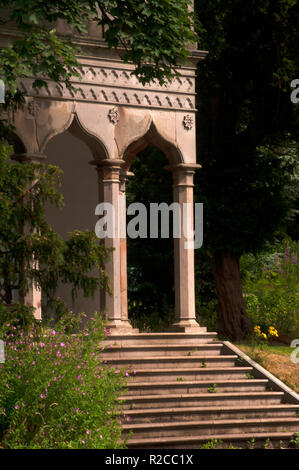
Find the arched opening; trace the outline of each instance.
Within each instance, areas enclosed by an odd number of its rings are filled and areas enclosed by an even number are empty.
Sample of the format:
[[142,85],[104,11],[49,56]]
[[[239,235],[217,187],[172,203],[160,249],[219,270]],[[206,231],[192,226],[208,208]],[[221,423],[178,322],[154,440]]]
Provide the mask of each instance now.
[[[125,173],[128,176],[135,155],[143,150],[149,145],[154,145],[163,151],[168,161],[168,169],[171,170],[173,181],[173,197],[172,201],[176,206],[178,214],[175,237],[173,234],[174,260],[174,289],[175,297],[174,322],[171,326],[171,331],[185,332],[198,330],[199,326],[196,320],[195,307],[194,268],[194,233],[193,228],[194,224],[193,205],[193,176],[196,169],[200,166],[195,163],[186,163],[181,152],[179,147],[172,141],[168,140],[159,133],[153,122],[144,135],[141,136],[129,144],[123,155],[124,164],[122,166]],[[123,302],[122,307],[123,317],[127,316]],[[125,268],[121,266],[120,273],[122,279]],[[143,208],[143,212],[147,218],[147,213]],[[121,264],[127,266],[127,260]]]
[[150,238],[150,203],[165,203],[169,206],[173,202],[172,181],[172,174],[165,167],[168,162],[164,153],[156,147],[148,146],[138,153],[132,161],[130,171],[135,174],[128,179],[126,191],[127,197],[127,206],[136,202],[144,204],[147,212],[147,238],[139,238],[133,239],[127,236],[128,306],[129,319],[132,325],[142,331],[162,331],[174,321],[174,251],[172,235],[172,216],[170,211],[169,238],[162,238],[161,227],[161,218],[159,222],[158,238]]
[[[175,306],[174,277],[173,213],[170,206],[173,202],[173,178],[171,172],[166,167],[183,163],[183,158],[179,148],[172,142],[165,139],[158,131],[153,121],[147,132],[131,143],[124,153],[125,169],[136,175],[128,178],[126,187],[127,207],[132,203],[140,203],[145,206],[147,222],[146,239],[143,234],[133,240],[128,232],[127,241],[128,304],[128,313],[129,319],[134,326],[142,330],[162,331],[173,323]],[[158,228],[157,239],[151,236],[151,203],[158,205],[162,203],[169,209],[168,215],[161,211],[156,219]],[[167,217],[168,233],[162,233],[162,217]],[[128,215],[128,224],[130,219]]]
[[[86,134],[75,117],[69,129],[53,137],[48,143],[45,149],[46,163],[57,166],[63,171],[61,180],[62,184],[60,190],[64,198],[64,205],[61,209],[50,204],[46,204],[46,219],[57,233],[61,235],[64,240],[68,238],[68,233],[77,230],[83,231],[87,230],[94,231],[95,223],[95,208],[98,203],[99,194],[97,174],[94,165],[90,164],[96,159],[105,158],[105,149],[94,137]],[[84,312],[90,314],[100,310],[100,295],[98,291],[93,298],[86,298],[81,291],[73,303],[71,292],[71,286],[67,284],[61,284],[56,295],[61,298],[74,313]],[[46,300],[42,295],[43,314],[53,314],[45,309]],[[98,275],[94,270],[91,275]]]

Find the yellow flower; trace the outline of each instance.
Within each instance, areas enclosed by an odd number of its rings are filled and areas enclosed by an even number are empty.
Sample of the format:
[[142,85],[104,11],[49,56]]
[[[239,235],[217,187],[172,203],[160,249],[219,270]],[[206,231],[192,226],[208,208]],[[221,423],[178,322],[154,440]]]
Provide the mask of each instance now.
[[265,339],[267,339],[267,335],[265,333],[261,333],[261,336]]
[[275,327],[271,326],[268,329],[269,334],[272,336],[278,337],[278,335],[279,337],[278,332]]

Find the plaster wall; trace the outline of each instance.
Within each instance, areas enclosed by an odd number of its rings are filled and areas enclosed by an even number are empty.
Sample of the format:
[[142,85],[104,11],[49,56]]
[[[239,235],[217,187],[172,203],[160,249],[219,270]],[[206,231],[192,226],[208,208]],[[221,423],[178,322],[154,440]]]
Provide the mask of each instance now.
[[[46,208],[46,217],[48,222],[52,225],[53,229],[61,235],[65,240],[68,236],[68,232],[78,229],[82,231],[87,230],[94,230],[96,221],[95,208],[98,202],[98,190],[97,175],[94,166],[88,164],[92,159],[92,154],[86,144],[67,131],[51,139],[46,148],[47,163],[58,166],[63,170],[61,191],[64,197],[65,204],[63,208],[59,209],[49,203]],[[61,285],[58,291],[58,295],[63,299],[74,312],[78,313],[84,311],[87,315],[99,310],[99,293],[97,293],[94,299],[87,299],[81,294],[72,305],[71,290],[69,285]]]

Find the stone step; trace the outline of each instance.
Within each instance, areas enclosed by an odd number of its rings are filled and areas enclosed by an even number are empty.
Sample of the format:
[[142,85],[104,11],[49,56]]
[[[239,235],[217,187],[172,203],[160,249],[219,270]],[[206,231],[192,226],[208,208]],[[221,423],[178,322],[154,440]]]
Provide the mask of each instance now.
[[205,421],[221,419],[238,419],[276,417],[296,417],[299,410],[299,405],[286,404],[272,405],[250,405],[244,406],[212,406],[190,407],[171,408],[167,407],[151,409],[134,409],[127,411],[128,419],[129,423],[155,423],[177,421],[190,421],[194,420]]
[[276,418],[248,419],[244,420],[240,419],[232,419],[226,420],[220,419],[212,421],[194,421],[158,423],[126,424],[123,425],[123,435],[133,432],[133,439],[142,438],[159,438],[181,436],[192,436],[195,434],[198,436],[212,436],[215,434],[234,434],[266,432],[276,432],[293,431],[294,433],[299,431],[299,417],[287,418]]
[[239,357],[235,355],[217,355],[215,356],[205,356],[201,357],[185,356],[161,356],[140,358],[136,359],[132,358],[116,358],[107,360],[107,364],[115,368],[136,370],[141,369],[156,369],[183,368],[189,368],[193,370],[195,368],[224,367],[231,367],[235,365],[235,361]]
[[180,382],[185,380],[190,381],[210,380],[217,384],[217,381],[228,379],[243,379],[247,378],[247,374],[252,374],[253,369],[250,365],[249,367],[210,367],[192,368],[194,369],[180,367],[165,369],[133,369],[133,372],[130,378],[130,382],[136,383],[137,382],[162,382],[175,381]]
[[151,345],[119,346],[114,346],[112,342],[101,352],[103,359],[126,358],[131,358],[135,359],[147,357],[190,356],[199,356],[220,355],[223,345],[220,343],[209,343],[190,346],[178,343],[164,346],[160,345]]
[[125,335],[111,335],[101,342],[101,344],[109,346],[111,344],[121,346],[152,345],[162,345],[162,346],[174,344],[193,345],[203,344],[213,342],[213,340],[217,338],[217,333],[213,332],[208,332],[204,331],[199,333],[144,333]]
[[120,397],[120,401],[124,401],[124,410],[137,409],[148,409],[161,408],[164,406],[176,408],[176,407],[199,406],[219,406],[219,407],[232,405],[237,406],[242,406],[254,404],[261,405],[280,404],[284,395],[284,392],[239,392],[235,393],[223,393],[179,394],[151,395]]
[[217,448],[233,446],[246,449],[254,447],[255,448],[262,448],[266,446],[269,448],[280,448],[282,443],[286,448],[293,436],[294,432],[267,432],[247,433],[243,433],[223,434],[214,434],[208,437],[199,435],[173,437],[157,438],[131,438],[127,445],[129,449],[198,449],[205,444],[213,439],[214,441],[218,442]]
[[139,382],[133,383],[129,382],[126,387],[127,388],[127,392],[125,396],[138,395],[162,395],[170,393],[206,393],[223,392],[246,391],[265,391],[268,381],[267,379],[240,379],[238,380],[232,380],[218,381],[216,385],[213,381],[187,381],[153,382]]

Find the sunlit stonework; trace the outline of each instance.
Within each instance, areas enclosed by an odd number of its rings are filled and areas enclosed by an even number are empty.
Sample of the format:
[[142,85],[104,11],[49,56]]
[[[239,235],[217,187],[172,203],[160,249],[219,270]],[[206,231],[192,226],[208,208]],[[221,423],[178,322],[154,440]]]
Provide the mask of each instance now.
[[[23,161],[43,161],[50,164],[57,164],[63,171],[64,190],[69,200],[64,209],[64,216],[58,220],[58,215],[53,213],[50,219],[62,236],[75,229],[95,228],[96,219],[94,211],[97,203],[105,202],[112,205],[116,214],[116,221],[126,227],[126,212],[121,210],[119,194],[125,197],[127,177],[132,176],[130,168],[136,154],[147,146],[157,146],[168,159],[168,168],[173,174],[174,201],[182,207],[185,203],[193,205],[193,175],[200,166],[196,162],[195,127],[195,76],[198,62],[206,57],[206,51],[190,50],[190,55],[173,80],[163,86],[156,80],[144,85],[132,74],[135,65],[124,63],[118,51],[107,48],[97,24],[85,35],[80,37],[82,75],[73,79],[71,89],[46,78],[46,86],[38,89],[34,87],[34,77],[20,77],[20,88],[25,95],[27,105],[13,113],[12,120],[16,137],[15,157]],[[103,242],[111,251],[111,256],[106,266],[114,295],[103,292],[87,306],[84,299],[77,311],[106,311],[107,323],[113,334],[135,332],[128,318],[127,295],[127,258],[126,237],[104,238]],[[193,246],[186,250],[187,237],[183,236],[174,243],[175,271],[175,319],[172,331],[190,331],[199,328],[195,315],[194,272]],[[33,286],[25,301],[35,307],[35,317],[41,318],[43,293]],[[67,24],[60,20],[57,25],[58,34],[68,34]],[[6,31],[0,35],[1,46],[7,45],[7,37],[14,32]],[[188,217],[188,230],[193,233],[193,219]],[[63,299],[68,295],[62,285],[60,294]]]

